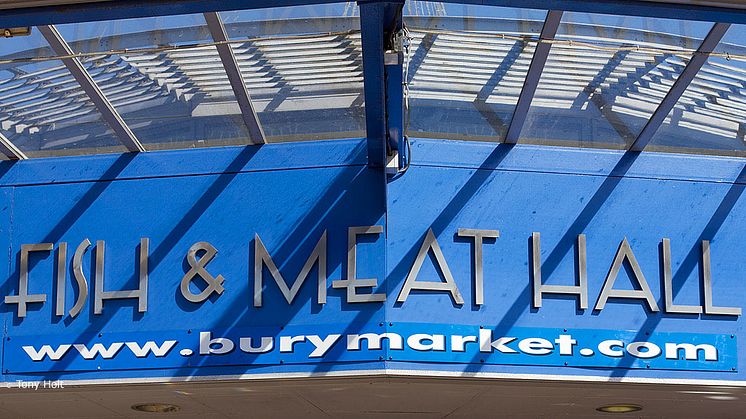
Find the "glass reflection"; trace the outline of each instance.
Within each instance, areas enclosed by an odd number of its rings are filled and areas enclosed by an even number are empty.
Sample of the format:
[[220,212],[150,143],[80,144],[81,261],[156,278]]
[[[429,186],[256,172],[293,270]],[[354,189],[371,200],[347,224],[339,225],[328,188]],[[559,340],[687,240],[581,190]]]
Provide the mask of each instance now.
[[712,23],[649,18],[577,13],[565,13],[552,47],[521,133],[519,142],[542,144],[625,149],[634,141],[686,65],[688,59],[712,27]]
[[[678,77],[713,23],[597,14],[565,13],[520,135],[521,143],[625,149],[632,143]],[[58,29],[127,124],[148,149],[246,144],[250,142],[234,93],[202,14],[59,25]],[[411,136],[501,142],[508,130],[547,11],[420,1],[408,1],[403,8],[410,41],[405,63],[409,104],[407,133]],[[362,56],[358,7],[353,1],[322,5],[220,12],[229,42],[269,142],[363,137],[365,133]],[[31,156],[119,151],[123,149],[97,110],[34,27],[28,37],[0,38],[0,131]],[[746,155],[744,140],[746,112],[746,26],[733,25],[652,139],[646,150]]]
[[324,5],[250,10],[221,13],[235,55],[255,105],[268,142],[312,140],[363,137],[365,133],[362,56],[359,18],[352,16],[357,14],[357,6],[351,2]]
[[708,59],[653,137],[646,150],[746,156],[746,25],[732,25],[722,40]]
[[[106,124],[102,122],[101,115],[61,61],[49,59],[53,54],[46,41],[38,31],[33,28],[30,35],[7,38],[0,38],[0,131],[29,157],[82,154],[125,151],[120,143]],[[99,65],[93,65],[89,60],[85,63],[96,80],[109,68],[116,67],[118,63],[103,59]]]
[[537,39],[547,12],[538,10],[479,6],[430,4],[426,2],[415,2],[410,6],[405,6],[405,22],[412,38],[408,56],[409,118],[408,135],[413,136],[452,139],[499,141],[503,139],[510,123]]

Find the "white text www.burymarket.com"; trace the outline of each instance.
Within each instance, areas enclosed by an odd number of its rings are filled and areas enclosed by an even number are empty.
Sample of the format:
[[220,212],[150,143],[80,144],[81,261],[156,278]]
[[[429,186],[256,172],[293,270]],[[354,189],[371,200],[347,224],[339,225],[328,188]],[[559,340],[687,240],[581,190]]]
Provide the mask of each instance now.
[[[478,335],[450,335],[417,333],[406,336],[392,332],[380,333],[312,335],[267,336],[258,338],[246,337],[237,338],[215,337],[208,331],[200,333],[197,353],[202,356],[216,356],[234,353],[239,351],[248,354],[267,354],[272,352],[302,354],[310,358],[321,358],[334,348],[343,345],[345,351],[380,350],[386,347],[391,351],[408,350],[419,352],[444,352],[463,353],[468,352],[512,354],[520,354],[542,356],[554,354],[573,356],[579,353],[584,357],[598,356],[614,358],[621,358],[627,355],[635,358],[644,359],[663,357],[669,360],[718,361],[718,351],[715,345],[672,342],[658,344],[647,341],[634,341],[628,342],[618,339],[607,339],[583,348],[571,334],[561,334],[551,339],[536,337],[519,338],[507,336],[494,338],[491,330],[480,329]],[[78,355],[89,361],[96,358],[111,359],[126,350],[138,358],[167,357],[177,345],[177,340],[147,341],[142,344],[133,341],[87,344],[76,343],[55,345],[22,346],[23,351],[34,361],[59,360],[66,356]],[[186,347],[178,353],[183,356],[192,356],[195,351]]]

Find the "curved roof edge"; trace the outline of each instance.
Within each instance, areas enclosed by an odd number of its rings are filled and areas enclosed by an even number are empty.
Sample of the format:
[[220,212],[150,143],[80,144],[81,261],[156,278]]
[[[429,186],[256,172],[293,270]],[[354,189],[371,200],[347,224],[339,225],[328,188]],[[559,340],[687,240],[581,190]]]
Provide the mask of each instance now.
[[[124,3],[128,1],[116,0],[0,0],[0,9],[7,10],[11,9],[54,6],[58,6],[93,3],[109,3],[113,2]],[[746,4],[741,0],[641,0],[649,2],[675,4],[681,4],[699,6],[729,8],[742,9],[746,9]]]

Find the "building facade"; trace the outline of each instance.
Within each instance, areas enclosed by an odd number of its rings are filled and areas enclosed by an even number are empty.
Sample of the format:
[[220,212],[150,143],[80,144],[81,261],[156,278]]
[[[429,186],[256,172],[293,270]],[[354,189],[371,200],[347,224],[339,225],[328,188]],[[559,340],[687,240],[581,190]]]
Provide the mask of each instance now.
[[639,417],[739,417],[745,379],[742,314],[746,297],[744,165],[746,153],[746,10],[736,2],[579,1],[382,2],[270,1],[36,2],[20,7],[9,1],[0,19],[0,152],[0,248],[4,249],[2,383],[0,417],[113,417],[165,413],[187,417],[263,416],[592,417],[618,412]]

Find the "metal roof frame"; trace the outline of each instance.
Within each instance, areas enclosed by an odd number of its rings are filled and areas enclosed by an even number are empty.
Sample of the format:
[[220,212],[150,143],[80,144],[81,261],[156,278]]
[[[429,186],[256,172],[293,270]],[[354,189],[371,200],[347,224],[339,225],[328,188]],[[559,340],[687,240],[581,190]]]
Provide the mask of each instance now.
[[4,155],[10,160],[24,160],[29,158],[4,135],[0,132],[0,152]]
[[[238,10],[336,3],[340,0],[256,0],[249,2],[242,0],[180,0],[162,1],[140,0],[117,0],[115,1],[99,1],[76,4],[17,8],[3,11],[0,15],[0,27],[36,26],[41,25],[159,16]],[[665,18],[671,18],[672,11],[676,10],[676,17],[681,19],[728,23],[746,23],[746,14],[743,9],[696,4],[687,4],[640,0],[439,0],[448,3],[539,9],[611,14]],[[385,0],[361,0],[368,3],[385,2]]]
[[517,142],[539,82],[551,48],[551,42],[546,42],[554,39],[563,15],[563,11],[550,10],[547,14],[532,59],[515,108],[511,122],[506,135],[505,142],[513,144]]
[[221,62],[229,80],[230,84],[240,108],[244,123],[248,129],[251,139],[254,144],[262,144],[266,143],[266,138],[248,90],[232,48],[228,42],[229,40],[225,28],[219,15],[217,12],[206,12],[204,15],[208,28],[214,41],[218,43],[216,46]]
[[675,82],[647,122],[643,129],[629,149],[633,151],[643,151],[665,119],[674,107],[685,91],[694,79],[710,55],[721,40],[729,28],[731,24],[723,23],[715,23],[712,28]]
[[144,147],[96,83],[78,58],[74,57],[74,53],[55,27],[51,25],[43,25],[38,28],[55,53],[62,56],[61,60],[72,75],[97,108],[106,122],[114,131],[117,137],[130,152],[141,152],[146,151]]
[[[118,19],[191,13],[203,13],[247,127],[254,143],[266,143],[264,133],[223,25],[217,11],[334,3],[336,0],[259,0],[248,4],[241,0],[176,0],[168,2],[154,2],[142,0],[124,0],[51,7],[37,7],[8,10],[0,16],[0,26],[36,25],[57,54],[128,150],[138,152],[145,149],[59,33],[52,24],[60,23]],[[550,50],[553,39],[564,11],[573,11],[670,18],[672,9],[677,11],[677,18],[716,22],[711,31],[664,99],[632,146],[633,150],[642,149],[690,84],[731,23],[746,23],[746,11],[730,8],[660,3],[636,0],[444,0],[449,3],[543,9],[549,10],[507,133],[506,142],[513,143],[518,140]],[[383,167],[392,151],[399,148],[403,128],[400,121],[402,104],[401,83],[392,83],[391,72],[401,71],[401,66],[386,65],[384,57],[391,46],[392,34],[400,28],[402,0],[358,0],[362,33],[366,124],[370,167]],[[3,136],[0,140],[0,151],[13,160],[27,157]]]

